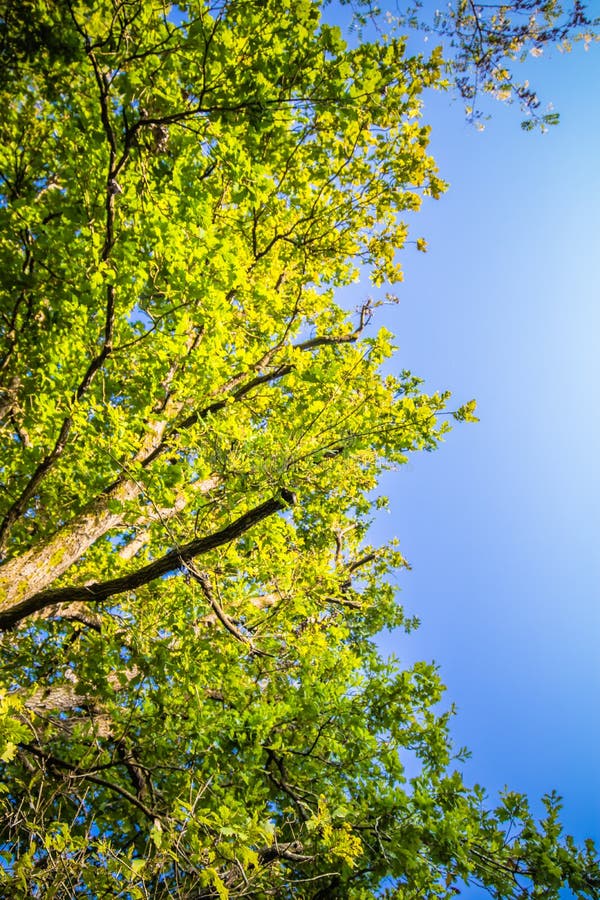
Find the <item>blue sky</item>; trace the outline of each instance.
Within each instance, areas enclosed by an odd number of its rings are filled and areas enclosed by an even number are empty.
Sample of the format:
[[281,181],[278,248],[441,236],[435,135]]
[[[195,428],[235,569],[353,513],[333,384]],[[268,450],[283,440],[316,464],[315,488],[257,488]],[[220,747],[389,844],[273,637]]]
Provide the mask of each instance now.
[[[426,256],[408,248],[400,256],[406,273],[398,307],[385,310],[379,321],[396,334],[399,351],[394,365],[424,377],[427,389],[451,389],[458,405],[475,396],[481,423],[457,426],[437,453],[419,455],[386,482],[392,511],[379,519],[372,533],[379,542],[396,535],[414,571],[399,576],[400,601],[423,621],[418,633],[386,637],[383,647],[404,660],[435,659],[458,711],[454,724],[455,741],[472,749],[473,759],[464,767],[469,781],[484,783],[492,796],[506,784],[535,798],[554,787],[563,796],[565,829],[579,840],[589,835],[600,840],[600,666],[598,662],[600,600],[600,419],[596,391],[600,382],[600,46],[528,61],[527,74],[536,90],[560,112],[561,124],[545,135],[521,132],[519,110],[498,104],[481,134],[464,122],[461,104],[439,94],[427,98],[423,119],[432,125],[432,150],[451,189],[439,202],[429,201],[413,222],[413,237],[424,236],[430,247]],[[356,298],[373,292],[366,279]]]

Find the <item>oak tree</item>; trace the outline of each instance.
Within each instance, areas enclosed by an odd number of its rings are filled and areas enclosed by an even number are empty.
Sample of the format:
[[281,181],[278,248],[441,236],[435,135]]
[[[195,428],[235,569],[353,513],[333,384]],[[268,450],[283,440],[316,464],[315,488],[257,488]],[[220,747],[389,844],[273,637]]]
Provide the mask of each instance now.
[[366,267],[377,285],[400,279],[397,253],[408,237],[402,216],[445,189],[427,149],[429,129],[420,121],[420,94],[446,81],[442,55],[409,55],[401,37],[383,34],[348,45],[315,0],[191,0],[170,6],[156,0],[5,0],[0,21],[1,88],[0,153],[0,472],[0,623],[3,660],[0,688],[0,886],[10,898],[451,897],[465,878],[483,884],[497,897],[557,897],[563,883],[578,897],[597,897],[600,873],[593,845],[578,849],[560,830],[557,796],[546,797],[547,817],[537,823],[524,797],[509,792],[494,806],[462,782],[453,754],[438,672],[428,663],[405,667],[380,656],[375,638],[383,628],[411,628],[396,600],[392,573],[405,564],[397,545],[372,547],[368,534],[380,474],[437,445],[452,419],[474,419],[473,402],[446,414],[447,393],[428,395],[412,374],[382,375],[381,365],[393,352],[392,335],[374,326],[375,304],[366,297],[357,310],[347,312],[335,296]]

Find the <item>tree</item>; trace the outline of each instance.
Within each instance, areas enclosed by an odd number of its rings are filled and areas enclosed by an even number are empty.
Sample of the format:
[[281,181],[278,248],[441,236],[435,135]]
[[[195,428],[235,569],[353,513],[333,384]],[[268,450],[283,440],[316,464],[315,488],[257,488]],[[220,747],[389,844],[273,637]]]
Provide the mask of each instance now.
[[522,63],[530,53],[534,57],[542,56],[546,48],[556,46],[561,52],[570,51],[573,40],[585,42],[586,50],[592,41],[597,41],[600,18],[590,18],[586,4],[580,0],[564,5],[557,0],[515,0],[511,3],[497,2],[479,4],[471,0],[460,0],[437,9],[431,14],[421,0],[415,0],[396,19],[404,27],[421,29],[434,35],[446,45],[451,61],[450,69],[454,86],[465,102],[465,110],[470,120],[478,120],[482,117],[481,100],[486,94],[505,102],[518,102],[526,117],[520,125],[528,132],[537,126],[543,130],[559,122],[559,114],[550,106],[544,111],[536,91],[527,80],[522,80],[515,71],[514,61]]
[[[6,897],[448,897],[463,878],[480,881],[498,897],[555,897],[564,883],[581,898],[598,896],[600,870],[592,844],[581,849],[561,836],[556,795],[546,797],[548,816],[538,824],[521,795],[507,794],[494,809],[456,771],[439,676],[432,665],[403,666],[380,656],[374,639],[383,628],[410,627],[395,599],[392,572],[405,563],[397,546],[370,547],[367,532],[381,472],[437,445],[452,419],[474,419],[473,401],[446,415],[447,394],[426,395],[411,373],[383,376],[379,366],[393,351],[391,334],[373,329],[374,304],[368,299],[351,315],[333,295],[366,265],[378,285],[402,277],[395,255],[408,237],[401,215],[445,188],[427,151],[428,129],[419,121],[420,93],[445,81],[441,53],[411,57],[393,35],[347,48],[338,29],[323,22],[317,2],[188,2],[170,8],[147,0],[63,0],[51,6],[32,0],[25,7],[6,2],[2,18],[3,56],[0,234],[2,411],[0,619],[4,657],[0,714],[3,819],[0,882]],[[407,758],[419,764],[409,779]]]

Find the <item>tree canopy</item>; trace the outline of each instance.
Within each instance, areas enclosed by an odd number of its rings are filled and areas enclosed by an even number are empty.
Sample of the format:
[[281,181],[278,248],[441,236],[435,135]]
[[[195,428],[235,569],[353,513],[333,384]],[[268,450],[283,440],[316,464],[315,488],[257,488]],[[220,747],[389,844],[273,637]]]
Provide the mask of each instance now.
[[450,898],[465,880],[483,884],[495,897],[556,897],[565,883],[577,897],[598,897],[600,869],[592,842],[581,849],[561,833],[558,796],[545,797],[547,816],[539,823],[522,795],[507,792],[495,805],[461,780],[436,667],[382,658],[375,639],[384,628],[414,627],[397,603],[393,572],[406,564],[398,546],[372,547],[368,532],[382,471],[399,468],[413,452],[435,449],[452,421],[474,420],[474,401],[450,407],[448,393],[427,394],[412,373],[382,374],[394,337],[376,326],[376,304],[367,296],[356,311],[344,310],[335,293],[366,269],[377,286],[401,280],[398,253],[408,239],[403,217],[445,189],[428,149],[428,127],[421,122],[421,93],[448,82],[443,54],[413,55],[400,35],[382,33],[349,46],[316,0],[192,0],[168,6],[155,0],[5,0],[0,21],[2,119],[0,123],[0,472],[0,623],[3,660],[0,688],[0,884],[6,897],[240,898]]

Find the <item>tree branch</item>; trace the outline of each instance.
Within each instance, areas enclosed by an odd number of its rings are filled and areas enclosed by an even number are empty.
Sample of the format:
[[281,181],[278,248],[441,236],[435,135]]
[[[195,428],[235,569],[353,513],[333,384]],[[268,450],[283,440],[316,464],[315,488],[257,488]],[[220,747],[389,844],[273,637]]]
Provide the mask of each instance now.
[[243,515],[219,531],[206,537],[193,540],[179,548],[174,549],[160,558],[134,572],[105,582],[81,586],[74,586],[41,591],[27,599],[17,603],[0,613],[0,630],[7,630],[13,627],[21,620],[54,604],[81,602],[98,602],[119,594],[134,590],[151,582],[162,576],[177,570],[198,556],[234,540],[263,519],[294,504],[296,496],[288,490],[282,489],[279,496],[271,498]]
[[226,629],[240,642],[254,649],[251,640],[239,630],[235,624],[225,612],[214,595],[208,576],[204,573],[198,571],[191,561],[187,561],[186,568],[190,575],[200,586],[204,595],[216,616]]
[[[231,397],[235,401],[240,400],[255,388],[263,384],[268,384],[283,377],[293,371],[294,366],[290,364],[281,364],[269,372],[257,375],[228,394],[228,399],[217,400],[202,409],[190,414],[167,434],[161,444],[157,447],[141,462],[145,468],[158,456],[166,450],[170,440],[177,436],[181,430],[186,429],[214,414],[227,406]],[[359,323],[353,331],[342,335],[322,335],[291,346],[294,350],[309,351],[322,346],[333,346],[346,343],[353,343],[357,341],[370,320],[372,316],[372,307],[368,300],[360,309],[359,318]],[[265,354],[264,358],[254,367],[259,369],[270,361],[274,355],[272,350]]]
[[67,773],[67,778],[74,779],[82,779],[115,792],[142,811],[147,818],[152,822],[158,817],[156,812],[152,810],[130,792],[114,783],[85,771],[79,770],[77,766],[42,751],[31,744],[22,744],[25,749],[45,762],[51,770],[62,770]]

